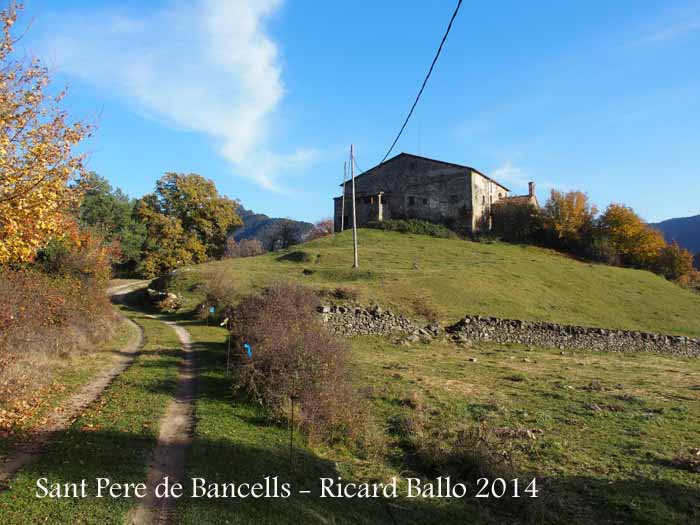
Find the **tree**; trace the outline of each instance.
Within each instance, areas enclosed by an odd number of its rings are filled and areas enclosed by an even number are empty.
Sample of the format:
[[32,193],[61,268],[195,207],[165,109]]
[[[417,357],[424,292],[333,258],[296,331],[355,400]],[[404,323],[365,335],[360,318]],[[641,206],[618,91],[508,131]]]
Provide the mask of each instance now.
[[261,255],[266,251],[262,242],[257,239],[244,239],[237,243],[231,235],[227,241],[224,256],[226,258],[251,257]]
[[693,257],[690,252],[682,248],[675,242],[663,246],[658,254],[654,266],[654,271],[665,276],[668,280],[677,280],[682,276],[689,273],[693,270]]
[[607,238],[621,256],[623,264],[644,269],[653,269],[660,252],[666,244],[662,234],[648,226],[631,208],[620,204],[610,204],[600,219],[600,226],[601,234]]
[[508,200],[497,202],[492,206],[492,218],[493,230],[495,234],[504,240],[510,242],[533,242],[536,238],[540,236],[542,228],[542,220],[539,211],[536,206],[529,202],[523,202]]
[[195,234],[204,247],[207,257],[219,257],[223,255],[228,233],[243,224],[237,213],[237,203],[229,198],[219,195],[214,182],[196,174],[166,173],[156,184],[154,207],[158,212],[170,217],[174,217],[180,220],[185,231]]
[[194,263],[201,263],[212,257],[220,257],[224,254],[228,232],[243,224],[236,212],[237,205],[235,201],[219,195],[213,182],[195,174],[184,174],[168,173],[156,182],[156,191],[141,198],[137,203],[135,209],[135,217],[144,224],[147,230],[147,238],[143,248],[143,258],[138,267],[139,273],[148,277],[169,271],[178,266]]
[[50,81],[48,71],[38,59],[18,60],[13,57],[14,40],[11,31],[17,17],[17,7],[12,2],[8,8],[0,12],[2,35],[0,42],[0,263],[13,263],[33,260],[37,250],[55,234],[60,233],[64,224],[65,210],[69,209],[77,196],[68,186],[69,181],[83,171],[83,157],[73,152],[74,147],[90,134],[90,127],[80,122],[69,123],[67,113],[60,107],[66,91],[52,97],[45,92]]
[[577,191],[572,191],[564,193],[552,189],[551,195],[542,210],[542,220],[547,240],[558,247],[574,251],[579,250],[585,242],[586,238],[590,237],[593,232],[597,210],[595,206],[590,204],[587,194]]
[[106,242],[110,243],[115,241],[119,243],[120,257],[118,262],[120,266],[133,270],[141,259],[141,253],[146,237],[146,226],[134,218],[134,210],[135,202],[119,189],[114,190],[106,179],[94,173],[90,172],[79,179],[77,185],[83,197],[76,214],[82,226],[93,228],[103,236]]
[[159,213],[155,195],[151,194],[145,196],[137,202],[135,210],[136,217],[146,226],[147,232],[146,242],[144,244],[142,258],[137,268],[137,272],[145,277],[153,277],[166,273],[179,266],[195,263],[204,262],[206,258],[205,247],[199,240],[194,232],[186,232],[179,218]]
[[294,221],[289,219],[280,219],[270,226],[263,235],[262,241],[268,251],[272,251],[276,250],[285,249],[293,245],[298,244],[302,241],[302,233],[300,225]]

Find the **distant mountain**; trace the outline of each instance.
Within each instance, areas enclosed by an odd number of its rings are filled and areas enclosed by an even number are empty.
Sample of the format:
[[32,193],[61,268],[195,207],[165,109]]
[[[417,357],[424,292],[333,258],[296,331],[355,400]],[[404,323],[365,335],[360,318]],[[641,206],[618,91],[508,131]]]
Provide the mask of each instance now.
[[668,242],[676,242],[682,247],[688,250],[695,255],[700,252],[700,215],[690,217],[669,219],[659,223],[653,223],[651,226],[661,231]]
[[272,242],[275,237],[279,236],[282,230],[289,231],[293,231],[295,237],[302,241],[313,228],[313,224],[307,222],[281,218],[272,218],[264,214],[256,213],[239,205],[238,213],[243,222],[243,226],[233,233],[234,238],[237,242],[246,239],[257,239],[263,242],[266,246]]

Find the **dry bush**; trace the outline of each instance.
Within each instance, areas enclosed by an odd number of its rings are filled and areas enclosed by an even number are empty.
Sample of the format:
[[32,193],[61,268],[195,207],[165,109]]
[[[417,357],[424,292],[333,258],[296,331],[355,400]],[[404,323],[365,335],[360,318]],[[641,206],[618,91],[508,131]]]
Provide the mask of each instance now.
[[693,269],[680,277],[677,281],[678,284],[683,287],[695,292],[696,293],[700,293],[700,271]]
[[214,268],[204,275],[203,283],[201,288],[205,295],[205,301],[203,305],[206,310],[206,315],[208,315],[208,307],[213,306],[219,311],[223,312],[232,311],[236,303],[236,284],[224,268]]
[[51,276],[35,271],[15,271],[4,269],[0,271],[0,404],[6,406],[36,390],[51,380],[56,363],[75,353],[89,350],[111,334],[118,318],[98,280],[65,276]]
[[234,329],[239,347],[247,342],[252,348],[252,360],[242,351],[242,361],[237,378],[237,385],[268,408],[277,420],[288,419],[291,399],[295,399],[299,410],[295,417],[303,431],[312,439],[330,442],[358,437],[362,418],[358,397],[352,385],[347,359],[349,348],[347,344],[324,329],[316,313],[318,300],[313,291],[292,283],[277,283],[261,294],[247,297],[237,306],[234,317]]

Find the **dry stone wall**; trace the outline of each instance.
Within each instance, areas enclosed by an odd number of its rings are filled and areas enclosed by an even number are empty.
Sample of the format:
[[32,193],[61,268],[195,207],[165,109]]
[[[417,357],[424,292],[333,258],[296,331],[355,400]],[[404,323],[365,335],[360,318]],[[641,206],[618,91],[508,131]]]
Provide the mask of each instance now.
[[424,326],[403,316],[397,315],[380,307],[366,308],[354,306],[321,306],[319,311],[324,322],[334,333],[345,336],[370,335],[402,335],[409,341],[445,336],[457,342],[479,342],[514,343],[530,346],[556,348],[563,350],[578,350],[616,352],[658,352],[700,358],[700,339],[690,337],[665,335],[636,331],[596,328],[545,322],[536,322],[481,316],[467,316],[451,326],[443,328],[435,324]]

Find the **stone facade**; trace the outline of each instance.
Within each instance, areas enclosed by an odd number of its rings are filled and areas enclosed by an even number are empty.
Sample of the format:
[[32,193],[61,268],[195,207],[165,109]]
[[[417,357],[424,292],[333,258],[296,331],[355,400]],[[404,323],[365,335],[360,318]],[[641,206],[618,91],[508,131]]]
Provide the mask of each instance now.
[[[355,178],[356,208],[357,223],[359,227],[366,226],[368,222],[390,219],[415,218],[440,223],[463,220],[470,232],[489,227],[490,208],[493,203],[509,196],[509,189],[473,168],[402,153]],[[352,227],[352,185],[349,179],[344,186],[345,205],[344,222],[345,229]],[[340,232],[343,202],[343,196],[334,198],[334,210],[335,230]]]
[[562,350],[614,352],[655,352],[690,357],[700,357],[700,339],[681,336],[675,336],[625,330],[594,328],[543,322],[535,322],[480,316],[467,316],[451,326],[444,328],[434,324],[423,326],[416,322],[378,307],[368,309],[355,306],[323,306],[318,309],[323,321],[335,334],[346,336],[369,335],[387,336],[394,335],[405,336],[408,342],[437,337],[447,337],[458,343],[491,342],[502,344],[519,344],[535,347],[554,348]]

